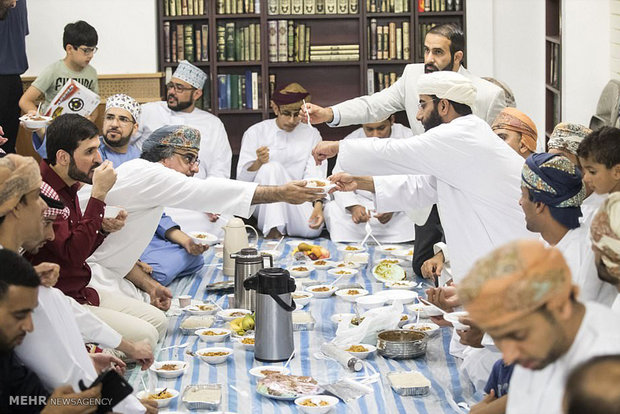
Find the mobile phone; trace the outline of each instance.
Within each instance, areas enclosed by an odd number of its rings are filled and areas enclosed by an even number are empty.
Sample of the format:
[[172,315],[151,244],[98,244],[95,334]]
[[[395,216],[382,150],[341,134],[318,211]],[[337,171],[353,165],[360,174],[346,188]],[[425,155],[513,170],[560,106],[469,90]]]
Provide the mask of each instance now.
[[81,379],[78,384],[81,390],[84,391],[101,383],[102,385],[101,398],[102,404],[99,405],[96,413],[101,414],[111,412],[113,407],[133,392],[133,389],[129,383],[113,369],[109,369],[102,372],[88,388],[87,388]]

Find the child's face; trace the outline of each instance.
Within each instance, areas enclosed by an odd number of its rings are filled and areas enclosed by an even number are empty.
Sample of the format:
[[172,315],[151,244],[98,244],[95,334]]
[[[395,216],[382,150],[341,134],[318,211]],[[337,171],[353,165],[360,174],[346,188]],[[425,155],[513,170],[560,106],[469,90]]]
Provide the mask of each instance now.
[[82,45],[76,48],[72,45],[68,45],[68,55],[70,60],[76,65],[82,68],[84,68],[89,65],[90,62],[94,56],[94,54],[96,47]]
[[617,191],[620,191],[620,164],[615,165],[611,168],[607,168],[604,164],[598,163],[592,159],[579,157],[582,168],[583,178],[586,184],[597,194],[606,194]]

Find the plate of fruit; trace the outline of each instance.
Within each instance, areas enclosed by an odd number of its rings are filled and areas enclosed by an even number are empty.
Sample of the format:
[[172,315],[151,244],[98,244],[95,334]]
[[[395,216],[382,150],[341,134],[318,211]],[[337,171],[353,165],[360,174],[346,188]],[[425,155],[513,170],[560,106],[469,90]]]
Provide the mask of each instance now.
[[293,255],[298,253],[302,253],[311,260],[315,260],[326,259],[330,258],[330,253],[328,249],[324,247],[307,243],[300,243],[293,251]]
[[230,321],[230,328],[236,336],[245,336],[248,331],[254,330],[255,324],[255,318],[254,314],[249,314],[242,317],[239,317]]

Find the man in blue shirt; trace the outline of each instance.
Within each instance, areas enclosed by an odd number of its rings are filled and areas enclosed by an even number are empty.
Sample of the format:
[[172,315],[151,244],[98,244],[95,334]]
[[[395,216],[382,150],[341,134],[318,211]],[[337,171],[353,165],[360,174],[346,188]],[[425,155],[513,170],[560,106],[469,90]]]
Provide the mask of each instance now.
[[124,162],[140,157],[140,150],[134,145],[130,145],[130,140],[137,130],[141,112],[140,104],[136,100],[125,94],[116,94],[109,97],[106,101],[106,108],[103,121],[101,141],[99,149],[103,160],[110,160],[115,168]]
[[20,76],[28,69],[28,64],[25,47],[25,38],[29,33],[26,0],[0,0],[0,63],[0,97],[0,125],[3,129],[4,135],[8,140],[1,148],[8,153],[14,153],[19,125],[20,108],[18,104],[23,92],[23,88]]

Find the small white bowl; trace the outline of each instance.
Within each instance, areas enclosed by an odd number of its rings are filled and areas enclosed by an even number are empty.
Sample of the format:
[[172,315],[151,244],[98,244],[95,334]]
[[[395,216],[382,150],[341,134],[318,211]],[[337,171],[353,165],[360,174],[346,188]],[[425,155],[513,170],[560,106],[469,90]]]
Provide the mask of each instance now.
[[205,232],[193,231],[187,233],[192,239],[196,244],[205,245],[210,245],[208,246],[214,245],[218,243],[218,239],[215,235]]
[[[47,126],[51,122],[53,118],[48,116],[40,115],[41,114],[32,116],[28,115],[24,115],[19,118],[20,121],[23,122],[25,127],[29,129],[39,129]],[[33,119],[35,118],[42,118],[40,119]]]
[[[253,350],[255,346],[255,341],[254,343],[255,338],[252,334],[248,336],[240,337],[234,339],[234,340],[247,350]],[[252,343],[245,343],[242,341],[252,339]]]
[[[156,361],[151,365],[150,370],[157,373],[159,377],[166,378],[175,378],[180,376],[184,374],[187,367],[187,363],[183,361],[174,361]],[[170,370],[161,368],[166,365],[175,365],[177,369]]]
[[[398,324],[399,328],[401,328],[405,325],[411,322],[411,319],[409,315],[407,314],[401,314],[401,319],[400,319]],[[407,319],[402,319],[405,318]]]
[[228,309],[222,310],[217,312],[217,316],[218,316],[222,319],[227,322],[229,322],[239,317],[242,317],[249,314],[252,314],[252,311],[245,309],[235,308],[231,308],[233,309]]
[[[222,328],[207,328],[203,329],[196,329],[195,334],[199,336],[202,341],[206,342],[222,342],[226,340],[231,334],[231,330],[226,329]],[[216,335],[207,335],[206,332],[212,332]]]
[[[333,409],[338,403],[338,398],[332,396],[324,395],[309,395],[296,398],[294,401],[297,406],[303,413],[310,414],[323,414],[327,413]],[[307,399],[318,405],[316,406],[308,406],[302,405]],[[328,404],[326,405],[319,405],[322,400]]]
[[358,273],[357,269],[341,267],[337,267],[328,270],[327,273],[332,276],[336,278],[338,278],[342,277],[342,279],[347,279],[353,277]]
[[337,250],[343,253],[356,253],[365,252],[366,250],[365,246],[350,244],[352,245],[342,245],[338,246]]
[[257,378],[265,378],[266,375],[262,374],[262,371],[267,370],[272,371],[276,371],[282,375],[286,375],[290,373],[289,369],[282,366],[270,366],[266,365],[264,366],[258,366],[253,368],[249,370],[249,374]]
[[[333,295],[336,290],[336,288],[332,285],[333,286],[325,285],[314,285],[306,288],[306,290],[312,293],[315,298],[327,298]],[[329,288],[329,290],[322,290],[316,291],[318,290],[315,290],[321,288]]]
[[469,315],[468,312],[464,311],[456,311],[458,312],[454,312],[448,313],[443,315],[445,320],[451,323],[456,330],[466,330],[470,329],[470,326],[459,322],[459,318],[462,317],[466,317]]
[[398,250],[402,250],[402,246],[396,245],[382,245],[381,247],[377,247],[376,250],[384,254],[393,254],[391,253]]
[[[148,399],[157,402],[157,407],[160,408],[166,407],[175,399],[179,396],[179,392],[175,389],[163,387],[158,387],[150,392],[145,391],[147,390],[140,391],[137,395],[138,399]],[[158,393],[164,390],[165,388],[173,397],[162,399],[154,399],[148,398],[149,395]]]
[[397,300],[404,304],[411,304],[418,297],[418,293],[410,290],[394,289],[387,290],[383,290],[375,294],[378,296],[386,297],[388,305],[392,303]]
[[116,206],[105,206],[104,211],[104,218],[113,219],[117,217],[120,212],[124,210],[122,207]]
[[301,263],[301,264],[290,266],[287,269],[289,272],[291,276],[299,278],[308,277],[311,273],[311,272],[315,270],[314,266],[306,263]]
[[360,265],[362,264],[351,261],[337,261],[339,262],[334,262],[332,267],[337,268],[349,268],[358,269],[362,266]]
[[438,332],[439,328],[440,328],[437,324],[429,322],[419,322],[417,323],[409,323],[404,325],[401,329],[412,330],[422,332],[430,336],[431,336]]
[[[203,348],[196,351],[196,355],[203,361],[213,365],[219,364],[224,362],[233,354],[232,349],[224,347],[211,347],[209,348]],[[202,355],[210,352],[226,352],[226,355],[216,356],[210,356]]]
[[411,260],[413,257],[413,248],[409,248],[411,249],[404,249],[392,251],[391,254],[396,257],[399,258],[406,260]]
[[418,283],[411,281],[407,280],[403,280],[401,281],[389,281],[385,282],[385,286],[388,288],[392,289],[407,290],[411,290],[415,289],[418,285]]
[[310,301],[310,299],[314,296],[312,292],[295,292],[291,294],[295,302],[298,306],[303,307],[307,305]]
[[324,192],[327,192],[333,188],[337,186],[336,185],[331,183],[328,179],[320,178],[310,178],[303,180],[306,181],[306,188],[318,188],[323,189]]
[[[358,298],[364,296],[368,295],[369,293],[367,290],[363,289],[341,289],[337,291],[336,290],[335,295],[346,301],[353,302]],[[348,293],[351,292],[354,291],[358,293]]]
[[351,319],[355,317],[355,314],[351,313],[335,313],[337,314],[333,314],[330,318],[331,322],[337,325],[338,324],[342,321],[345,321],[350,322]]
[[320,259],[313,262],[313,266],[318,270],[325,270],[335,266],[335,262],[329,261],[324,259]]
[[361,252],[363,253],[358,253],[348,254],[347,256],[347,260],[354,263],[359,267],[363,265],[367,265],[369,260],[369,254],[365,252]]
[[419,308],[421,317],[427,318],[435,316],[441,316],[444,314],[439,310],[432,306],[421,303],[416,303],[407,305],[407,309],[412,315],[416,315]]
[[218,309],[215,305],[211,304],[196,304],[194,305],[189,305],[182,309],[183,311],[187,312],[192,315],[202,316],[207,315],[212,315],[216,313]]
[[[352,344],[341,346],[341,349],[360,359],[366,359],[368,356],[376,351],[376,347],[372,345],[363,343],[358,343],[360,344],[355,343],[357,344]],[[367,351],[357,352],[348,350],[352,345],[362,346],[367,349]]]
[[375,295],[370,295],[366,296],[363,296],[356,299],[356,303],[361,307],[365,309],[370,309],[382,307],[387,302],[387,298],[381,296]]
[[402,266],[404,262],[404,260],[399,258],[393,257],[389,257],[391,258],[386,258],[382,259],[375,263],[378,264],[376,265],[384,263],[397,264]]
[[282,254],[282,252],[278,250],[263,250],[259,252],[271,255],[274,261],[280,258]]

